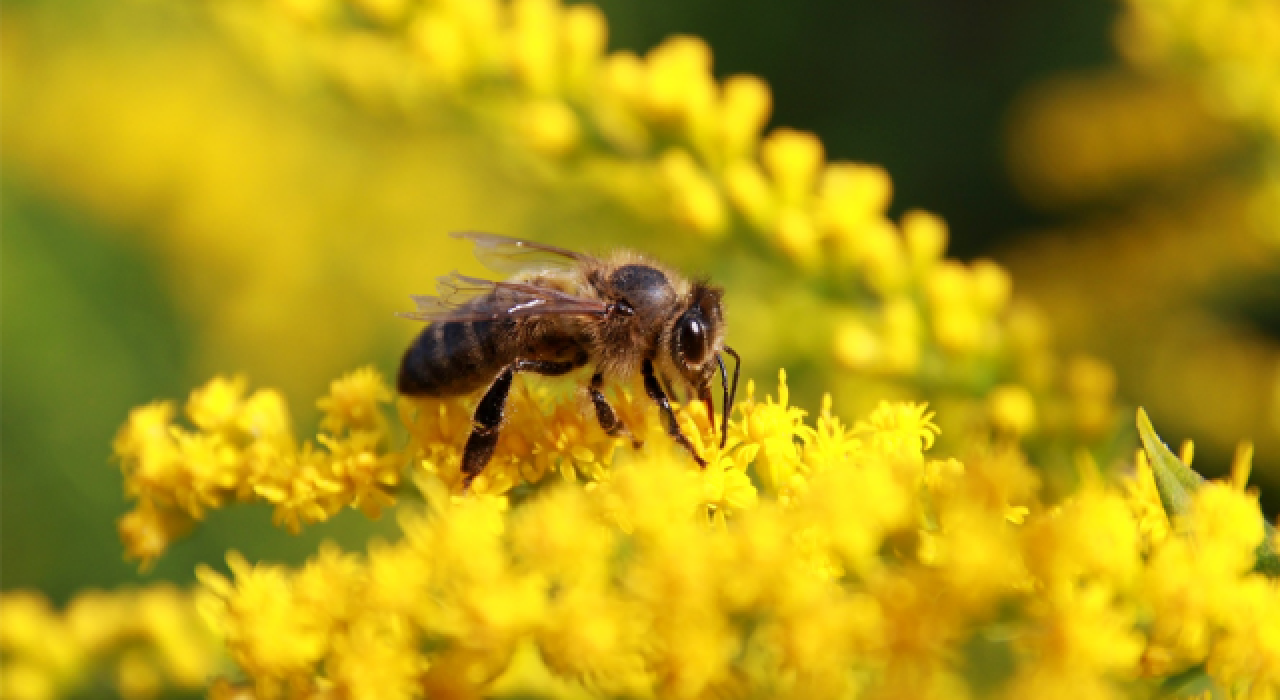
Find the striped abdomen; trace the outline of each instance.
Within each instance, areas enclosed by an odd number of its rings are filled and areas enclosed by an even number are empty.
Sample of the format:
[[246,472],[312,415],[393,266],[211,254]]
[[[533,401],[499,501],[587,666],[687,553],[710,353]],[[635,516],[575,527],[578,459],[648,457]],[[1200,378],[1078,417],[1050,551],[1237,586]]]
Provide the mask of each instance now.
[[510,345],[501,341],[513,330],[511,321],[442,321],[434,323],[423,330],[408,348],[402,360],[398,378],[399,392],[406,395],[443,397],[469,393],[491,383],[500,370],[513,359],[502,348]]

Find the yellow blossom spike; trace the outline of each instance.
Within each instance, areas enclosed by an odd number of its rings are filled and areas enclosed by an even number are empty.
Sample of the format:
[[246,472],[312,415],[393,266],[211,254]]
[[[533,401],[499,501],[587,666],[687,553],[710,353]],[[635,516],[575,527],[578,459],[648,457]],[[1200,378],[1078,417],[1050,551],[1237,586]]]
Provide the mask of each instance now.
[[746,220],[758,229],[770,229],[776,216],[776,205],[774,193],[759,164],[751,160],[737,160],[728,165],[723,174],[726,192],[729,199]]
[[344,431],[369,430],[376,429],[383,419],[379,405],[391,401],[391,393],[378,371],[370,366],[354,371],[331,383],[329,395],[317,401],[317,407],[326,415],[321,427],[335,434]]
[[644,88],[646,107],[660,120],[672,121],[686,125],[694,124],[706,117],[714,99],[715,86],[711,76],[711,51],[702,39],[690,36],[675,36],[664,41],[652,50],[647,58],[648,65],[647,78]]
[[806,202],[813,192],[814,186],[824,160],[823,148],[820,141],[812,134],[788,128],[781,128],[772,132],[763,142],[761,152],[762,161],[772,178],[782,199],[788,203],[795,204]]
[[517,0],[511,4],[511,20],[510,37],[511,57],[516,74],[526,90],[535,95],[541,96],[553,94],[559,86],[559,62],[561,19],[562,10],[557,0]]
[[569,84],[580,90],[586,90],[593,86],[590,81],[601,60],[607,45],[608,35],[607,23],[603,14],[596,5],[578,4],[567,8],[564,13],[562,35],[566,65],[566,79]]
[[43,594],[21,590],[0,593],[0,647],[5,655],[5,668],[0,677],[0,693],[6,698],[53,698],[105,692],[127,698],[146,698],[177,691],[187,694],[201,690],[211,676],[228,662],[220,643],[201,621],[194,595],[163,582],[136,589],[124,588],[114,591],[86,591],[74,595],[60,611],[53,608]]
[[531,103],[521,115],[522,128],[527,136],[534,150],[548,156],[563,156],[571,152],[578,144],[580,137],[580,129],[578,119],[571,109],[559,100],[546,99]]
[[472,67],[465,44],[466,40],[461,28],[447,18],[437,13],[425,12],[418,17],[408,26],[407,35],[409,45],[421,59],[421,63],[428,77],[446,86],[456,87],[462,83]]
[[1011,301],[1013,285],[1012,278],[1005,269],[993,261],[981,259],[973,262],[971,266],[973,302],[986,314],[995,314],[1003,311]]
[[949,233],[945,221],[931,213],[919,210],[910,210],[903,217],[901,227],[907,250],[913,265],[919,271],[924,271],[937,261],[942,259],[948,243]]
[[930,449],[936,437],[941,431],[933,421],[934,413],[928,411],[928,404],[924,403],[917,404],[905,402],[893,403],[882,401],[866,421],[859,421],[855,426],[855,432],[869,433],[873,442],[892,450],[903,449],[918,455],[921,451]]
[[776,222],[774,235],[780,248],[798,262],[807,266],[815,264],[819,260],[820,249],[819,233],[809,215],[801,209],[789,208],[782,211]]
[[388,449],[389,426],[381,407],[392,396],[376,371],[366,367],[332,383],[329,396],[316,403],[325,414],[323,425],[330,433],[318,436],[315,444],[294,441],[286,407],[278,392],[263,389],[243,400],[247,381],[216,379],[192,393],[188,411],[201,430],[191,431],[167,424],[173,413],[168,404],[155,404],[133,411],[113,444],[129,497],[137,501],[137,507],[118,521],[118,529],[128,557],[148,566],[174,541],[212,510],[233,502],[260,499],[274,505],[273,521],[297,533],[302,525],[326,520],[348,505],[375,517],[393,502],[404,461],[402,453]]
[[840,323],[836,328],[834,339],[834,354],[836,359],[847,368],[859,371],[869,371],[874,369],[880,361],[883,351],[881,338],[863,322],[850,320]]
[[1243,492],[1246,488],[1249,479],[1254,451],[1254,445],[1250,442],[1242,442],[1237,446],[1230,469],[1230,482],[1238,490]]
[[1162,505],[1149,461],[1144,450],[1137,449],[1135,455],[1135,474],[1127,489],[1127,495],[1138,520],[1140,532],[1154,543],[1159,543],[1165,539],[1171,530],[1169,519]]
[[1000,432],[1017,437],[1027,436],[1036,430],[1036,406],[1034,398],[1028,389],[1019,385],[1007,385],[993,389],[988,397],[988,411],[993,426]]
[[[777,394],[758,401],[750,384],[725,450],[706,444],[705,415],[682,412],[677,419],[709,466],[700,470],[622,390],[614,399],[629,425],[648,427],[646,447],[603,465],[601,454],[616,445],[580,409],[544,387],[518,389],[495,457],[472,494],[451,493],[462,441],[472,428],[464,400],[403,402],[425,505],[400,505],[401,539],[352,554],[327,543],[301,568],[275,566],[228,554],[226,575],[201,567],[200,609],[257,695],[320,687],[351,697],[403,695],[421,690],[471,697],[494,689],[531,693],[534,681],[558,698],[566,683],[598,693],[735,692],[767,695],[783,679],[805,677],[819,697],[848,680],[848,670],[909,663],[914,673],[948,674],[955,640],[1016,633],[1019,653],[1011,682],[1029,693],[1073,677],[1105,684],[1118,675],[1207,659],[1215,678],[1237,673],[1223,655],[1251,658],[1260,642],[1217,643],[1223,635],[1246,635],[1270,614],[1269,584],[1247,573],[1275,537],[1258,515],[1256,497],[1224,484],[1210,484],[1193,492],[1186,534],[1154,534],[1163,516],[1145,451],[1137,459],[1138,479],[1122,488],[1102,477],[1089,454],[1080,453],[1081,487],[1050,509],[1035,499],[1038,480],[1014,445],[969,460],[922,458],[939,431],[926,404],[884,402],[850,430],[834,415],[830,395],[824,396],[814,425],[793,405],[786,370],[779,370]],[[326,518],[326,509],[377,502],[376,484],[400,471],[370,447],[380,436],[359,430],[323,436],[297,463],[267,462],[272,481],[254,482],[267,499],[297,500],[299,521]],[[124,459],[133,460],[168,415],[160,405],[142,412],[117,442]],[[115,659],[126,687],[147,688],[155,668]],[[874,672],[865,680],[867,692],[905,692]],[[12,649],[15,624],[0,614],[0,648]],[[514,489],[538,460],[546,461],[540,481]],[[238,691],[225,683],[210,690],[218,698]]]
[[1178,456],[1184,465],[1191,467],[1195,453],[1195,445],[1193,439],[1187,438],[1181,444]]
[[834,162],[823,169],[818,189],[818,197],[815,215],[823,229],[848,250],[856,251],[860,249],[867,229],[883,225],[892,192],[892,184],[887,172],[879,166],[839,162]]
[[666,180],[676,218],[696,232],[712,237],[717,237],[724,233],[727,222],[726,212],[722,197],[715,185],[687,151],[677,149],[669,151],[662,157],[660,166]]
[[722,158],[727,162],[754,157],[761,131],[767,122],[771,108],[771,95],[767,84],[758,77],[749,75],[735,75],[727,79],[724,84],[721,109],[721,124],[723,147]]
[[196,426],[208,432],[218,432],[234,426],[234,416],[239,410],[247,385],[247,380],[243,377],[228,378],[218,377],[191,393],[186,409],[187,415]]

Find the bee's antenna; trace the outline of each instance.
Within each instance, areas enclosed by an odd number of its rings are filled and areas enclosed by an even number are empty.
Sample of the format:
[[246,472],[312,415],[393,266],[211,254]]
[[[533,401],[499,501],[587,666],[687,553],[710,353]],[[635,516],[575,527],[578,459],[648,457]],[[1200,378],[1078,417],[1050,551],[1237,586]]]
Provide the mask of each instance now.
[[720,353],[716,357],[722,380],[723,396],[724,400],[722,409],[721,450],[727,445],[727,435],[728,421],[736,395],[739,377],[741,361],[739,355],[730,347],[726,345],[724,351],[735,359],[735,369],[733,374],[732,389],[730,387],[724,362]]

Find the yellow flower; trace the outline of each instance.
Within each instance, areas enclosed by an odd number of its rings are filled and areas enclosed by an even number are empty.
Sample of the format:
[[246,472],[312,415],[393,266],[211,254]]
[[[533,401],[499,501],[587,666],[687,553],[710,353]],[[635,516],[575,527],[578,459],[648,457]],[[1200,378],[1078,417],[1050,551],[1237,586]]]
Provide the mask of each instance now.
[[1031,611],[1040,627],[1021,638],[1018,645],[1029,661],[1012,680],[1010,691],[1013,697],[1064,697],[1108,698],[1117,696],[1119,689],[1113,682],[1129,679],[1135,675],[1143,647],[1143,637],[1134,628],[1133,612],[1118,604],[1108,586],[1096,585],[1052,590]]
[[1055,588],[1081,580],[1087,581],[1099,578],[1123,588],[1131,584],[1141,565],[1137,524],[1123,497],[1096,485],[1087,486],[1060,506],[1054,508],[1029,528],[1024,551],[1033,571],[1044,585]]
[[418,652],[418,640],[414,628],[402,616],[370,613],[354,619],[345,633],[336,639],[325,666],[327,676],[351,698],[359,700],[400,700],[421,697],[420,677],[427,665]]
[[125,549],[126,557],[139,560],[144,568],[148,568],[168,547],[174,540],[183,535],[191,529],[192,521],[180,513],[159,509],[149,501],[143,500],[137,508],[121,517],[117,522],[117,530]]
[[1009,385],[995,388],[988,396],[988,410],[992,424],[997,430],[1016,437],[1024,436],[1033,432],[1036,427],[1036,408],[1033,396],[1024,386]]
[[[320,516],[373,499],[409,469],[426,505],[399,509],[402,538],[353,555],[327,543],[300,569],[229,559],[230,578],[202,569],[201,608],[259,698],[290,692],[405,697],[422,692],[466,697],[535,688],[558,697],[572,692],[683,697],[704,694],[958,696],[969,672],[957,660],[968,644],[1002,645],[1014,652],[1006,693],[1044,695],[1069,693],[1108,698],[1204,662],[1216,681],[1263,687],[1275,680],[1274,636],[1253,624],[1276,616],[1276,585],[1250,570],[1263,530],[1255,498],[1225,484],[1202,486],[1189,501],[1182,529],[1157,540],[1139,528],[1152,499],[1133,484],[1107,481],[1085,460],[1079,489],[1051,508],[1038,501],[1039,479],[1013,443],[977,447],[967,462],[924,458],[939,430],[925,404],[885,402],[850,430],[825,399],[814,428],[790,401],[785,372],[779,374],[779,398],[757,402],[751,386],[721,450],[702,406],[679,413],[681,425],[709,464],[699,469],[625,390],[616,398],[630,426],[647,426],[645,449],[618,448],[570,401],[544,387],[515,393],[494,492],[453,493],[460,442],[472,429],[463,400],[421,401],[401,406],[421,461],[409,465],[377,450],[386,433],[347,429],[284,457],[293,442],[241,433],[227,437],[261,496],[304,517],[307,502]],[[116,441],[123,461],[133,464],[150,440],[216,439],[220,434],[182,433],[161,408],[141,411]],[[192,643],[167,643],[184,665],[125,655],[113,661],[125,686],[138,694],[151,687],[155,668],[186,679],[202,668]],[[113,650],[121,607],[84,607],[81,644]],[[60,676],[37,664],[6,683],[60,683]],[[250,690],[224,682],[211,690],[216,697]],[[144,500],[136,513],[165,514]]]
[[1273,697],[1280,685],[1280,588],[1275,580],[1253,576],[1248,578],[1236,592],[1233,602],[1234,614],[1224,622],[1224,632],[1209,654],[1207,666],[1210,673],[1226,687],[1237,689],[1246,689],[1254,697]]
[[304,524],[324,521],[349,504],[374,517],[393,502],[404,460],[400,453],[388,449],[389,427],[379,405],[389,400],[389,393],[376,371],[364,368],[334,382],[330,396],[320,402],[330,434],[317,438],[326,451],[294,441],[287,408],[278,391],[262,390],[243,400],[247,381],[216,379],[192,393],[187,410],[199,430],[189,431],[172,424],[172,405],[160,402],[133,411],[114,442],[114,451],[124,474],[126,492],[138,502],[136,509],[119,520],[119,529],[130,557],[149,563],[211,509],[221,508],[231,501],[265,500],[275,506],[274,520],[295,532]]
[[333,382],[328,396],[319,400],[316,405],[325,415],[321,427],[333,434],[348,431],[374,430],[380,428],[384,419],[379,405],[391,401],[391,393],[376,370],[371,367],[356,370]]
[[856,422],[854,433],[867,434],[869,445],[886,453],[918,456],[931,447],[940,430],[933,422],[934,412],[928,412],[928,404],[892,403],[883,400],[867,420]]
[[926,563],[937,567],[956,605],[981,610],[1002,596],[1028,585],[1025,563],[1018,549],[1018,535],[1000,509],[993,510],[980,503],[962,503],[943,508],[939,516],[939,532],[929,538],[933,552]]
[[340,441],[328,439],[322,436],[319,441],[331,452],[328,457],[334,478],[341,483],[340,491],[345,494],[350,506],[359,509],[371,518],[378,518],[383,509],[394,504],[394,491],[399,482],[403,459],[399,454],[381,452],[385,437],[382,433],[362,431],[355,433]]
[[204,685],[223,661],[220,645],[199,620],[192,596],[164,583],[137,591],[127,589],[110,593],[90,591],[77,594],[61,612],[53,609],[43,595],[24,591],[7,592],[0,596],[0,653],[5,661],[0,673],[0,692],[7,698],[55,698],[82,694],[109,677],[117,694],[129,698],[151,698],[165,688],[192,691]]
[[247,381],[243,376],[230,379],[219,377],[211,381],[200,389],[193,391],[186,407],[186,412],[192,423],[202,430],[212,433],[222,432],[234,427],[247,386]]
[[[825,535],[832,550],[840,555],[852,571],[863,573],[881,564],[877,555],[886,535],[909,524],[914,514],[913,490],[914,482],[903,483],[894,469],[880,459],[867,464],[840,469],[828,469],[810,479],[805,494],[794,503]],[[856,515],[849,506],[855,503],[859,505]]]
[[566,486],[558,486],[516,515],[512,530],[513,556],[525,566],[555,581],[596,583],[608,575],[608,570],[605,566],[609,553],[615,545],[614,534],[604,522],[596,504],[582,490]]
[[1218,560],[1221,566],[1235,573],[1241,573],[1253,568],[1256,548],[1262,543],[1264,536],[1264,520],[1258,508],[1256,496],[1250,496],[1227,484],[1211,482],[1205,484],[1194,493],[1188,522],[1205,558]]
[[550,622],[538,632],[538,648],[549,669],[556,673],[572,678],[579,678],[594,692],[605,694],[645,694],[651,692],[655,679],[645,663],[645,653],[651,642],[648,636],[650,622],[643,608],[597,585],[570,586],[553,602],[549,612]]
[[861,450],[862,444],[853,431],[843,425],[839,418],[831,415],[832,399],[831,394],[824,394],[816,428],[812,433],[802,437],[806,438],[803,457],[808,471],[814,473],[830,467],[845,465]]
[[[209,593],[201,603],[201,611],[210,625],[225,639],[230,653],[238,665],[256,679],[260,694],[273,695],[284,683],[310,678],[314,668],[329,650],[330,627],[334,621],[325,612],[302,600],[295,593],[293,576],[282,567],[252,564],[233,551],[227,559],[233,578],[229,579],[206,567],[198,569],[198,576]],[[332,593],[341,597],[345,592],[340,589]]]
[[766,490],[778,493],[790,487],[792,477],[802,462],[798,441],[813,433],[802,421],[807,412],[788,404],[790,396],[785,371],[779,371],[779,397],[776,403],[772,396],[768,396],[763,404],[756,402],[754,381],[749,380],[746,389],[746,398],[739,408],[744,418],[733,426],[734,431],[745,444],[759,444],[760,453],[754,466]]

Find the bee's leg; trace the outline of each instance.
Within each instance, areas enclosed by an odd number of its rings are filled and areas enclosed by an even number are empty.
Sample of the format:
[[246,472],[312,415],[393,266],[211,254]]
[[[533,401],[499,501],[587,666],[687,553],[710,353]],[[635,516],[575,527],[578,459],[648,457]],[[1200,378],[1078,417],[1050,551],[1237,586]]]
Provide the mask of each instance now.
[[493,382],[480,401],[473,415],[473,430],[465,444],[460,471],[464,473],[463,490],[468,490],[472,482],[483,470],[492,457],[500,434],[506,404],[515,371],[529,371],[550,376],[562,375],[584,365],[587,359],[585,354],[570,361],[552,361],[518,360],[504,369]]
[[643,446],[643,441],[635,438],[618,417],[612,407],[607,401],[601,390],[603,386],[603,374],[597,371],[592,377],[588,388],[596,413],[597,419],[605,433],[612,437],[620,435],[630,437],[633,445],[637,449]]
[[703,469],[708,465],[703,458],[697,454],[693,445],[682,432],[667,397],[655,375],[652,362],[646,359],[643,364],[642,371],[642,376],[645,389],[648,396],[658,404],[664,426],[668,434],[678,443],[689,450],[694,459]]
[[461,470],[463,474],[463,492],[467,491],[475,477],[479,475],[492,457],[498,440],[505,411],[505,404],[512,384],[515,364],[505,368],[493,382],[480,401],[473,415],[473,429],[465,445],[461,463]]

